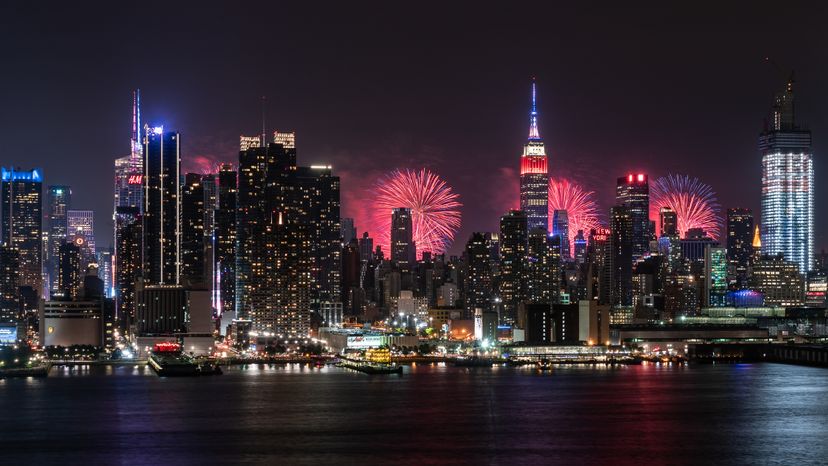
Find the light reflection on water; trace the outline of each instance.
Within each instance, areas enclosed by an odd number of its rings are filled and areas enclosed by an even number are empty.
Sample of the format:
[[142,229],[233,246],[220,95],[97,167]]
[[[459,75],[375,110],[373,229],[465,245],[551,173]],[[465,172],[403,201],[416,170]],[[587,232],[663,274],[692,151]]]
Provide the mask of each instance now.
[[146,365],[55,367],[48,378],[0,380],[0,412],[5,422],[0,442],[6,464],[60,462],[68,452],[74,461],[91,464],[175,462],[193,464],[253,462],[288,463],[443,463],[462,462],[482,464],[576,463],[765,464],[816,464],[828,455],[828,369],[769,364],[729,365],[556,366],[544,372],[530,367],[461,368],[449,365],[419,363],[404,367],[403,376],[372,376],[328,365],[321,368],[308,364],[256,364],[224,368],[224,375],[198,378],[159,378]]

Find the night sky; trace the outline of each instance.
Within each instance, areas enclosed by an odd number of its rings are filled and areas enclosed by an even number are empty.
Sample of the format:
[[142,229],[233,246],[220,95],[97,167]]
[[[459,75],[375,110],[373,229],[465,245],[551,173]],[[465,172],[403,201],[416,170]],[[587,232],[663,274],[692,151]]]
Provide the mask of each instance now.
[[400,3],[322,2],[302,7],[234,2],[212,7],[206,2],[116,2],[94,5],[90,2],[3,2],[0,8],[0,165],[44,168],[46,184],[71,184],[74,209],[95,209],[97,243],[111,244],[113,159],[129,154],[132,89],[141,88],[143,120],[182,132],[184,170],[200,171],[219,161],[237,162],[239,134],[257,135],[261,126],[261,96],[267,96],[267,130],[296,130],[299,164],[330,163],[342,180],[343,216],[360,217],[371,201],[367,190],[378,176],[391,169],[429,167],[446,179],[462,197],[463,225],[450,252],[459,253],[471,232],[497,230],[499,216],[517,204],[518,162],[527,131],[531,76],[537,76],[541,133],[546,142],[552,176],[569,176],[595,192],[604,212],[613,203],[615,178],[631,171],[647,171],[654,178],[671,172],[696,176],[713,186],[723,208],[745,206],[759,214],[761,167],[755,144],[774,95],[787,77],[764,60],[771,56],[783,69],[796,71],[798,119],[813,130],[817,192],[817,249],[828,246],[828,216],[820,209],[828,184],[828,168],[823,154],[828,146],[828,44],[828,8],[821,2],[690,2],[681,10],[661,1],[634,9],[627,1],[609,7],[573,8],[541,3],[499,2],[495,4]]

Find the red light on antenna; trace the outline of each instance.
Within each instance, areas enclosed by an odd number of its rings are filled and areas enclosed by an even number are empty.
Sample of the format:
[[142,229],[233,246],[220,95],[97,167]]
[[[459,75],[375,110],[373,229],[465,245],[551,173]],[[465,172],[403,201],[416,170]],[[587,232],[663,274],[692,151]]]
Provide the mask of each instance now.
[[644,180],[644,176],[643,174],[639,174],[638,173],[637,178],[639,182],[643,182]]
[[628,182],[632,182],[633,180],[633,175],[631,174],[629,175],[628,176]]

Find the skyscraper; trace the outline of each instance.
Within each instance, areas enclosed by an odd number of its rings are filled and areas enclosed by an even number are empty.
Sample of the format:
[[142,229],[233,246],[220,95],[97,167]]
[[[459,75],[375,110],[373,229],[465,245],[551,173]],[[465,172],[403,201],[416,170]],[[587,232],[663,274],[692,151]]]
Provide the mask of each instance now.
[[391,243],[390,247],[391,251],[391,259],[402,272],[410,272],[416,261],[416,246],[413,239],[413,233],[411,209],[407,208],[395,208],[392,212],[391,232],[390,233]]
[[49,221],[49,239],[46,262],[51,286],[53,291],[57,289],[58,275],[59,248],[62,243],[67,240],[67,212],[71,207],[71,188],[68,186],[54,185],[49,187],[49,205],[48,209]]
[[545,145],[539,133],[538,126],[538,114],[536,106],[536,85],[533,78],[532,87],[532,104],[530,114],[530,123],[528,139],[521,156],[520,173],[520,209],[526,213],[528,229],[541,228],[548,231],[548,191],[549,187],[548,170],[548,160],[545,149]]
[[373,254],[374,247],[373,246],[373,239],[369,236],[368,232],[364,232],[362,236],[358,242],[360,254],[360,258],[363,263],[371,262]]
[[104,297],[109,298],[114,298],[114,258],[112,251],[112,249],[104,250],[99,249],[97,253],[98,277],[103,283],[104,291]]
[[347,218],[343,217],[341,220],[341,240],[343,245],[348,245],[351,241],[356,238],[357,233],[354,224],[354,218]]
[[614,205],[611,209],[611,228],[612,234],[611,238],[612,248],[612,305],[628,306],[632,304],[632,274],[633,258],[632,254],[633,248],[633,226],[632,215],[628,207]]
[[805,288],[803,275],[799,270],[799,264],[785,259],[781,254],[774,256],[762,255],[760,259],[756,260],[752,266],[752,287],[763,294],[765,305],[774,306],[792,307],[803,306],[805,302]]
[[0,243],[0,323],[12,323],[17,322],[20,309],[20,272],[19,267],[20,263],[18,250],[7,244]]
[[552,230],[552,234],[561,237],[561,255],[564,260],[570,260],[569,224],[568,219],[568,214],[566,210],[555,210],[553,214]]
[[727,290],[727,252],[725,248],[709,245],[705,248],[704,271],[704,277],[705,281],[703,306],[712,307],[721,307],[725,306],[725,298]]
[[727,232],[726,249],[730,272],[729,286],[737,290],[747,287],[748,270],[754,253],[752,243],[754,224],[752,210],[744,208],[729,208],[727,212]]
[[649,252],[649,242],[651,238],[649,215],[649,192],[648,175],[639,173],[617,178],[616,195],[616,204],[628,208],[632,227],[632,255],[635,260]]
[[612,304],[612,281],[613,275],[612,271],[613,263],[613,232],[608,228],[597,228],[590,231],[588,250],[589,266],[587,290],[587,295],[589,299],[597,299],[600,304]]
[[236,226],[237,190],[237,173],[230,164],[223,164],[220,168],[218,176],[218,208],[215,215],[215,246],[216,266],[218,271],[220,308],[221,314],[234,311],[235,307]]
[[659,213],[660,237],[678,237],[678,220],[677,213],[669,207],[661,207]]
[[528,303],[540,303],[551,304],[557,302],[559,294],[560,282],[560,255],[561,244],[569,241],[562,241],[560,236],[549,237],[547,230],[536,228],[528,232],[526,256],[526,299]]
[[814,178],[811,142],[811,132],[798,126],[795,119],[793,80],[792,74],[785,89],[776,96],[769,124],[759,138],[759,150],[762,156],[762,213],[761,217],[762,239],[762,253],[766,255],[783,254],[785,260],[797,264],[801,273],[805,273],[813,267]]
[[[340,178],[333,175],[332,167],[327,165],[313,165],[309,167],[296,166],[287,172],[286,184],[289,188],[282,191],[284,195],[282,201],[285,211],[300,224],[307,225],[310,245],[309,251],[312,262],[312,283],[311,308],[317,312],[321,302],[340,302],[341,270]],[[290,145],[293,139],[285,139],[285,144]],[[294,133],[277,133],[281,135]]]
[[253,329],[290,337],[306,337],[310,329],[310,313],[324,302],[339,302],[341,263],[339,212],[339,178],[332,175],[329,166],[298,167],[296,163],[295,134],[277,132],[272,143],[267,148],[253,147],[240,153],[238,203],[237,215],[236,308],[239,318],[251,319]]
[[584,230],[578,230],[574,238],[574,258],[576,263],[581,264],[585,263],[586,259],[587,251],[587,242],[584,236]]
[[144,194],[143,225],[144,246],[145,250],[143,258],[144,279],[150,284],[180,284],[180,210],[181,200],[180,169],[180,135],[173,131],[165,131],[164,126],[152,127],[145,125],[144,146],[144,165],[145,173],[143,179]]
[[143,177],[144,173],[143,160],[143,143],[140,137],[141,126],[140,115],[140,90],[135,90],[133,94],[132,119],[132,126],[129,155],[115,160],[114,204],[116,208],[120,206],[142,207],[143,191]]
[[203,286],[208,284],[205,272],[205,193],[201,175],[196,173],[187,173],[182,191],[181,208],[181,242],[180,247],[181,269],[181,283],[198,286]]
[[115,221],[115,248],[117,252],[115,259],[115,288],[116,314],[120,320],[128,325],[135,321],[135,298],[136,282],[142,275],[143,253],[143,245],[142,222],[139,206],[121,206],[116,208]]
[[85,268],[82,264],[82,253],[81,248],[72,242],[64,242],[59,248],[59,271],[57,289],[59,294],[66,299],[76,299],[79,295],[83,277],[83,271]]
[[487,311],[491,304],[493,280],[489,251],[484,233],[474,232],[466,244],[465,253],[467,264],[467,272],[465,278],[465,304],[466,318],[472,318],[477,307]]
[[20,286],[30,286],[40,294],[42,290],[42,189],[42,170],[38,169],[27,171],[20,171],[13,168],[0,168],[0,196],[2,200],[2,221],[0,225],[0,241],[17,250],[19,255]]
[[[257,308],[265,309],[266,304],[267,270],[265,263],[268,259],[268,253],[276,246],[268,239],[269,225],[271,219],[268,211],[265,193],[268,166],[275,164],[275,155],[267,153],[275,151],[275,147],[264,148],[257,146],[253,146],[239,152],[239,161],[236,223],[235,310],[239,319],[251,319],[253,310]],[[224,175],[229,178],[229,174]]]
[[66,215],[67,227],[67,238],[81,248],[81,269],[85,271],[88,265],[96,262],[96,246],[94,234],[94,212],[90,210],[69,210]]
[[500,282],[499,291],[504,313],[503,320],[512,323],[516,321],[518,306],[525,299],[527,280],[526,270],[528,233],[527,228],[527,216],[522,210],[512,210],[507,214],[501,217],[500,224]]

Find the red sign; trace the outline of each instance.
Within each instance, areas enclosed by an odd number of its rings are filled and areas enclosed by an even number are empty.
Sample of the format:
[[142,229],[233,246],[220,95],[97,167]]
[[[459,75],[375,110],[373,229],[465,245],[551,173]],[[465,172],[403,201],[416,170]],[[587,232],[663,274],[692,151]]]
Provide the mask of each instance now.
[[127,180],[128,184],[133,185],[138,185],[142,184],[143,176],[144,175],[130,175]]
[[607,241],[611,234],[611,230],[607,228],[600,227],[595,229],[593,234],[591,236],[591,240],[600,242]]
[[180,351],[180,345],[176,343],[170,342],[159,342],[154,345],[154,352],[176,352]]

